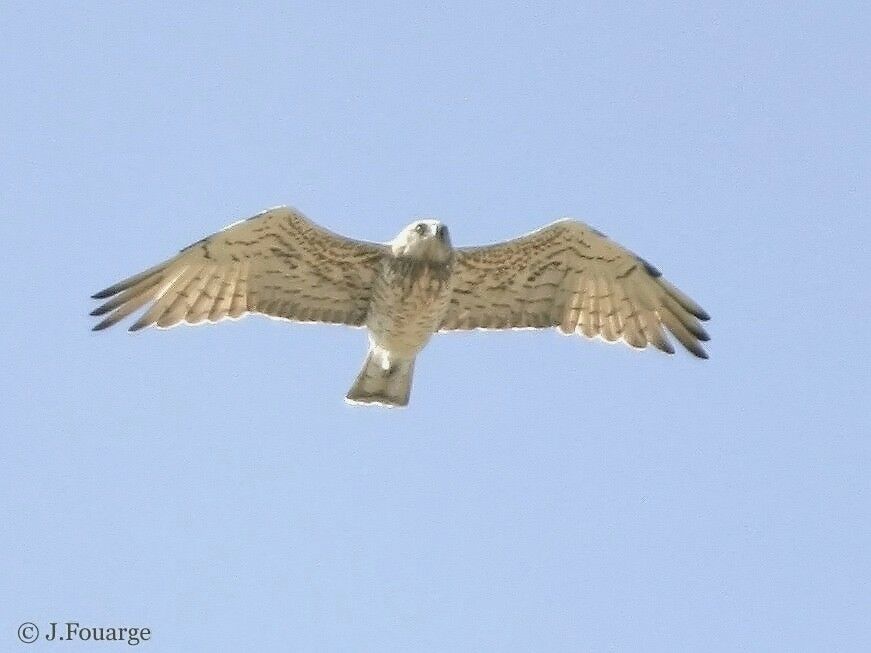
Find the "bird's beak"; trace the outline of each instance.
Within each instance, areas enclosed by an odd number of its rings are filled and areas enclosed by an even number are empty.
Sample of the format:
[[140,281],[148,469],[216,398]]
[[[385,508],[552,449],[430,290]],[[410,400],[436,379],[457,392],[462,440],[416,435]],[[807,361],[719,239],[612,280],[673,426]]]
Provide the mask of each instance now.
[[442,225],[437,225],[435,232],[436,237],[442,242],[444,243],[448,242],[449,238],[448,230],[446,226]]

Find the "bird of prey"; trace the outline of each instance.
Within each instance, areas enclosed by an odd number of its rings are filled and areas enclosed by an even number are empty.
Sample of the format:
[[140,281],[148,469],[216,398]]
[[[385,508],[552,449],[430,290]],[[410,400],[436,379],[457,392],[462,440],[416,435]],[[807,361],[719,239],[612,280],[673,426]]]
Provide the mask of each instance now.
[[584,223],[566,218],[515,239],[486,246],[453,248],[446,225],[434,220],[415,220],[389,242],[382,244],[349,239],[318,226],[294,209],[279,206],[234,224],[181,250],[175,257],[96,293],[94,299],[108,300],[91,313],[105,318],[93,328],[101,331],[148,305],[129,330],[236,319],[252,312],[290,321],[340,324],[368,328],[369,350],[361,371],[346,397],[348,403],[407,406],[416,356],[435,333],[476,329],[556,328],[562,333],[623,342],[636,348],[651,346],[672,354],[674,350],[663,329],[667,329],[688,351],[700,358],[708,358],[699,342],[710,339],[699,322],[710,318],[699,305],[665,279],[655,267]]

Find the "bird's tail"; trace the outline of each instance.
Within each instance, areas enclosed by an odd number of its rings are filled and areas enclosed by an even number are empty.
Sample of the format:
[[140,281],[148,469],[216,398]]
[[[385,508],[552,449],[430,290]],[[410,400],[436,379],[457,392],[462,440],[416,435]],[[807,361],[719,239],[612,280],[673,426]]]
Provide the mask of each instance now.
[[356,380],[346,397],[347,402],[354,404],[373,404],[391,407],[402,407],[408,405],[414,366],[414,359],[389,361],[382,352],[376,349],[370,351]]

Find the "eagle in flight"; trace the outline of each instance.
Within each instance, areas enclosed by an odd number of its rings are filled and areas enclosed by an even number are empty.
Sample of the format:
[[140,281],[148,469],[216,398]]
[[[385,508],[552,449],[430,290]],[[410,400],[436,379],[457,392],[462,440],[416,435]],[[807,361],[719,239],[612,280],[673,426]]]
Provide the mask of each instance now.
[[340,324],[368,328],[369,348],[365,362],[346,398],[351,404],[408,405],[415,358],[434,333],[478,329],[556,328],[562,333],[623,342],[636,348],[651,346],[668,353],[674,353],[665,328],[694,356],[708,358],[700,343],[710,338],[700,323],[710,317],[698,304],[663,278],[654,266],[585,224],[571,219],[560,220],[516,239],[485,246],[453,248],[446,225],[434,220],[419,220],[407,226],[388,244],[352,240],[316,225],[294,209],[281,206],[236,223],[181,250],[175,257],[96,293],[94,299],[107,300],[91,314],[104,317],[93,330],[108,328],[144,306],[148,307],[129,330],[236,319],[253,312],[290,321]]

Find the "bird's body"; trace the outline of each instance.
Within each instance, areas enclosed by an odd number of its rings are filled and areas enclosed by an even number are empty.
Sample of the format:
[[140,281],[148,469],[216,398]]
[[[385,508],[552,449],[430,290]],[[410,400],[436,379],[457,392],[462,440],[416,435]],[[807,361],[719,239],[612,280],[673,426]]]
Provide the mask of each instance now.
[[[401,357],[413,357],[422,349],[439,327],[449,305],[452,286],[453,251],[446,234],[438,252],[444,256],[433,257],[423,256],[414,251],[385,256],[380,263],[379,271],[374,280],[370,308],[367,316],[366,325],[370,332],[370,340],[374,345],[390,351]],[[413,226],[422,225],[432,230],[442,229],[441,233],[448,234],[443,226],[437,223],[421,222]],[[422,241],[429,236],[418,236]],[[405,236],[408,228],[399,237]]]
[[360,374],[346,399],[354,403],[378,403],[386,405],[407,405],[409,397],[415,357],[438,330],[449,305],[452,287],[453,250],[445,227],[436,221],[422,221],[408,226],[391,244],[391,253],[382,259],[373,283],[370,307],[366,319],[366,326],[369,331],[370,350]]
[[176,257],[97,293],[94,298],[109,299],[91,314],[107,315],[94,329],[107,328],[145,305],[151,305],[131,327],[133,331],[153,325],[166,328],[182,322],[192,324],[257,313],[288,320],[335,323],[368,328],[370,345],[366,360],[346,399],[353,403],[401,406],[408,404],[415,357],[438,331],[556,327],[563,333],[623,341],[639,349],[649,344],[670,354],[673,350],[663,331],[664,325],[693,355],[707,357],[698,342],[709,339],[699,322],[709,317],[696,303],[662,278],[657,269],[580,221],[562,220],[517,239],[488,246],[454,249],[445,226],[432,219],[412,223],[388,244],[350,240],[319,227],[292,209],[279,207],[233,225],[182,250]]

